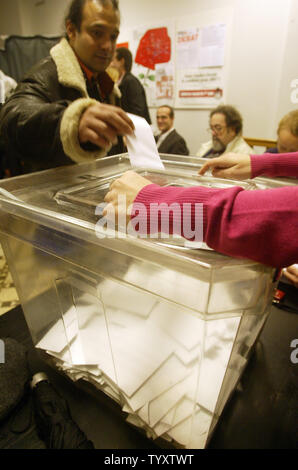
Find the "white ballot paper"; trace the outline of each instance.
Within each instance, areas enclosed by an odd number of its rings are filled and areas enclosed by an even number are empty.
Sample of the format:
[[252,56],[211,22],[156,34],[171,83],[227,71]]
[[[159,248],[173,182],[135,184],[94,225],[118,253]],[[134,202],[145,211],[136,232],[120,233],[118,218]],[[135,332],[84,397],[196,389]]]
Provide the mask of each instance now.
[[134,135],[126,135],[127,146],[131,164],[133,168],[139,168],[141,167],[151,169],[163,170],[164,166],[159,156],[156,144],[151,127],[149,125],[145,119],[139,116],[128,113],[128,115],[135,125]]

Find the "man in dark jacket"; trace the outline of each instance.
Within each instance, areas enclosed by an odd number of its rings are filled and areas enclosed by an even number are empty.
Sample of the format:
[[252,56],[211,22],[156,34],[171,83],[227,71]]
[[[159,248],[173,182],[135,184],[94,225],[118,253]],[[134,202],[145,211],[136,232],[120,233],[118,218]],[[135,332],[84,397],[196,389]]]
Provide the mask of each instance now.
[[106,72],[113,57],[119,32],[120,17],[117,0],[73,0],[65,21],[66,35],[50,52],[50,56],[42,60],[28,72],[15,91],[2,108],[0,118],[0,133],[5,145],[6,155],[19,165],[18,172],[25,173],[95,159],[104,155],[118,140],[118,136],[132,133],[133,125],[126,113],[118,107],[120,96],[119,90]]
[[159,153],[173,154],[180,155],[189,155],[189,151],[187,147],[186,143],[182,136],[178,134],[174,127],[174,111],[172,107],[165,105],[158,108],[156,117],[157,119],[157,123],[160,133],[156,138],[157,146]]
[[147,104],[145,91],[140,81],[131,73],[132,63],[132,53],[127,48],[121,47],[116,49],[113,61],[110,65],[118,71],[119,77],[118,85],[121,92],[121,107],[127,112],[138,115],[146,119],[150,125],[151,121]]

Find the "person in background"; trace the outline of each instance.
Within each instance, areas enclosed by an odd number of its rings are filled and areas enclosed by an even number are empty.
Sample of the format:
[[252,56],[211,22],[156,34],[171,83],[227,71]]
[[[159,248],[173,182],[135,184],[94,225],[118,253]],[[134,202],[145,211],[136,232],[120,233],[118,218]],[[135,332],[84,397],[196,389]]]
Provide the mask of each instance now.
[[[0,72],[0,109],[5,102],[6,100],[11,94],[17,86],[17,82],[11,77],[4,74],[4,73],[1,69]],[[0,140],[0,179],[1,179],[6,176],[5,165],[5,148],[4,144],[1,140],[1,137]]]
[[120,136],[133,133],[133,123],[127,115],[120,107],[120,91],[106,71],[112,60],[119,32],[120,14],[117,0],[72,0],[65,20],[66,36],[50,50],[50,56],[42,60],[29,71],[3,106],[0,117],[0,134],[4,142],[9,165],[11,157],[17,161],[15,173],[27,173],[74,163],[90,161],[105,155],[111,148],[121,140]]
[[221,105],[211,111],[209,123],[209,132],[211,132],[212,138],[211,140],[201,145],[201,146],[197,153],[197,156],[205,158],[214,158],[229,152],[247,154],[252,153],[252,149],[245,141],[242,137],[243,120],[239,112],[234,107],[227,105]]
[[132,53],[126,47],[121,47],[116,49],[111,65],[111,67],[115,68],[119,74],[118,85],[121,92],[121,106],[124,111],[143,117],[150,125],[151,122],[144,88],[140,81],[131,72],[133,61]]
[[157,125],[160,133],[155,137],[159,153],[182,155],[189,155],[189,151],[187,147],[186,143],[183,137],[175,130],[174,125],[174,111],[172,107],[167,105],[163,105],[158,108],[156,115]]
[[1,69],[0,72],[0,107],[10,95],[17,86],[17,82],[11,77],[4,74],[4,73]]
[[[203,203],[203,239],[210,248],[227,255],[247,258],[277,268],[288,266],[296,262],[298,258],[298,186],[261,190],[245,190],[239,186],[221,189],[200,186],[183,188],[179,187],[160,187],[137,173],[129,171],[111,184],[110,189],[105,198],[107,204],[102,215],[108,216],[110,210],[116,214],[126,214],[128,222],[137,215],[140,229],[146,227],[145,233],[153,233],[149,230],[160,230],[160,211],[156,211],[156,207],[162,204],[168,207],[174,203],[180,205],[179,218],[175,219],[174,211],[168,211],[169,223],[169,233],[183,234],[184,207],[188,218],[194,223],[195,211],[195,204]],[[270,176],[282,176],[295,175],[298,179],[298,154],[284,154],[283,157],[270,154],[258,155],[244,155],[231,153],[208,161],[199,172],[202,176],[208,169],[212,169],[215,176],[244,179],[264,174]],[[140,212],[140,207],[147,209]]]
[[279,123],[277,133],[277,147],[267,149],[265,153],[289,153],[298,151],[298,109],[290,112],[283,117]]

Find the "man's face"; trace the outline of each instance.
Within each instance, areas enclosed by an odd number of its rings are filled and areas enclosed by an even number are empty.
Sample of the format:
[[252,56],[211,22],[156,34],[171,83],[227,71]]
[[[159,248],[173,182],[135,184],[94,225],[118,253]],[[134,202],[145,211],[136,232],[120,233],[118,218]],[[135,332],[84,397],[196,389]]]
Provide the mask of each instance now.
[[158,127],[162,134],[166,132],[172,127],[174,119],[170,117],[170,111],[167,107],[162,107],[157,110],[156,118]]
[[114,10],[111,3],[108,3],[104,6],[93,0],[89,0],[84,4],[82,15],[82,21],[80,30],[79,32],[71,22],[66,25],[70,45],[83,63],[91,70],[98,73],[106,70],[112,59],[115,51],[117,38],[119,33],[119,27],[120,21],[118,12]]
[[284,153],[297,152],[298,150],[298,138],[293,135],[289,129],[283,128],[285,129],[281,129],[278,135],[277,146],[279,154],[280,153]]
[[221,151],[225,149],[228,144],[233,140],[236,135],[236,133],[234,129],[227,127],[225,115],[221,113],[215,113],[210,120],[210,127],[212,134],[213,150],[217,151]]

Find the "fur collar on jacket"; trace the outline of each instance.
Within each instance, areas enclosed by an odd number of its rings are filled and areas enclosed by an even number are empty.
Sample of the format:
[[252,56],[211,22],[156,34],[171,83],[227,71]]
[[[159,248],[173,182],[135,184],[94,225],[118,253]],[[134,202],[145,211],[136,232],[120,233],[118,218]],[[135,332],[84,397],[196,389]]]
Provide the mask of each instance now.
[[[87,98],[88,96],[86,85],[83,72],[79,63],[73,50],[65,37],[61,41],[50,50],[50,54],[56,64],[59,83],[65,87],[74,88],[78,90],[82,95],[82,96]],[[112,95],[115,97],[121,98],[121,94],[119,88],[115,83]]]

